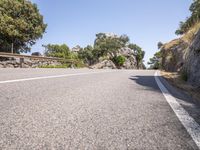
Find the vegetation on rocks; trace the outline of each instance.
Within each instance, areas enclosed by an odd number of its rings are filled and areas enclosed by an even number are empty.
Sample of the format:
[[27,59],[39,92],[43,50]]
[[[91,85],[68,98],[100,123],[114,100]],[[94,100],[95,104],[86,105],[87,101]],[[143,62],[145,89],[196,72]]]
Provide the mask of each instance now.
[[162,69],[169,72],[178,72],[180,79],[181,80],[186,81],[192,85],[198,88],[199,88],[200,82],[200,52],[199,54],[200,46],[200,40],[199,42],[200,36],[200,0],[194,0],[190,7],[191,15],[191,16],[187,18],[185,22],[181,22],[180,27],[176,32],[176,34],[181,35],[183,35],[182,36],[165,44],[163,44],[159,43],[158,46],[159,52],[155,53],[153,58],[150,59],[149,64],[151,64],[151,67],[156,69],[157,68]]
[[[191,16],[186,19],[186,21],[182,22],[180,22],[180,26],[178,30],[176,30],[176,34],[179,35],[183,35],[183,36],[177,39],[173,40],[168,43],[163,44],[162,42],[159,42],[158,45],[159,52],[154,53],[154,57],[150,58],[150,60],[148,64],[152,66],[149,68],[160,69],[167,69],[168,71],[172,71],[172,69],[169,69],[165,67],[165,65],[167,62],[171,64],[175,68],[176,65],[178,65],[177,68],[181,66],[180,64],[176,64],[180,59],[184,59],[185,56],[187,52],[187,50],[190,44],[193,40],[200,28],[200,0],[194,0],[189,9],[191,12]],[[177,50],[179,49],[182,51],[181,52]]]
[[[76,46],[75,51],[70,49],[66,44],[59,45],[55,44],[52,44],[44,45],[45,50],[44,55],[45,53],[45,56],[62,58],[65,60],[69,59],[73,61],[73,66],[75,67],[79,67],[92,66],[99,63],[104,62],[104,65],[108,65],[108,68],[112,66],[113,69],[117,67],[118,68],[119,68],[127,64],[134,66],[132,67],[125,67],[128,68],[139,68],[144,65],[143,64],[143,60],[145,53],[138,45],[130,43],[129,37],[127,35],[123,35],[119,36],[114,34],[102,33],[98,33],[100,34],[96,34],[96,38],[93,46],[89,45],[84,48],[79,47],[81,46]],[[112,63],[114,63],[115,67],[114,67]],[[106,60],[109,62],[105,62]],[[99,65],[97,66],[101,66],[103,65]],[[127,62],[126,64],[124,63]]]
[[45,49],[44,55],[50,57],[57,57],[66,59],[70,58],[70,51],[69,47],[65,44],[60,45],[56,44],[55,45],[53,44],[49,44],[47,45],[43,45],[43,46]]
[[125,63],[126,58],[124,56],[120,55],[121,56],[116,56],[113,58],[113,62],[118,66],[120,67],[123,66],[124,62]]
[[185,19],[187,20],[185,21],[180,22],[179,29],[175,31],[177,32],[174,32],[178,35],[182,35],[189,31],[194,25],[200,21],[200,0],[193,0],[193,2],[190,7],[189,9],[191,12],[191,16]]
[[145,53],[138,45],[131,43],[129,38],[127,35],[123,35],[119,36],[112,34],[100,33],[96,35],[96,39],[94,45],[94,50],[97,55],[98,60],[101,57],[107,56],[110,57],[110,60],[114,60],[114,63],[118,66],[122,66],[125,62],[127,58],[128,60],[128,54],[127,56],[123,56],[123,51],[126,50],[122,48],[129,48],[132,52],[133,53],[129,55],[134,55],[134,56],[136,59],[137,68],[139,68],[140,64],[142,64]]
[[148,65],[152,65],[149,67],[152,69],[161,69],[161,52],[159,51],[160,52],[156,52],[152,58],[151,57],[148,63]]

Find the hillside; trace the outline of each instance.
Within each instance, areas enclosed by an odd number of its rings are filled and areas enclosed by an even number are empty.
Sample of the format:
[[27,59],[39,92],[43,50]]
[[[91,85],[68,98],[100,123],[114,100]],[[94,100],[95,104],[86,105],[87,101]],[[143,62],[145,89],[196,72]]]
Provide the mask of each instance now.
[[92,69],[141,69],[145,68],[144,63],[143,65],[143,60],[145,53],[138,45],[131,43],[129,37],[126,35],[117,35],[113,33],[98,33],[95,38],[94,43],[93,45],[89,45],[83,48],[78,45],[75,47],[71,49],[65,44],[61,45],[55,44],[49,44],[45,46],[46,50],[45,51],[45,55],[47,56],[54,57],[58,57],[66,59],[72,59],[79,64],[74,64],[74,67],[78,67],[83,66],[88,67]]
[[159,51],[156,53],[154,55],[149,61],[148,64],[151,65],[150,68],[157,69],[162,69],[165,71],[172,72],[176,72],[181,77],[183,81],[186,81],[191,85],[198,88],[200,87],[200,0],[194,0],[190,6],[189,9],[191,13],[191,15],[184,20],[186,21],[181,21],[178,29],[176,30],[175,34],[180,36],[180,37],[169,42],[164,44],[161,42],[158,43],[158,47]]
[[162,59],[161,64],[163,69],[167,71],[176,72],[180,72],[185,79],[186,80],[193,85],[198,86],[200,85],[200,35],[200,23],[197,23],[196,25],[191,28],[188,32],[184,34],[181,38],[173,40],[170,42],[163,45],[161,49]]

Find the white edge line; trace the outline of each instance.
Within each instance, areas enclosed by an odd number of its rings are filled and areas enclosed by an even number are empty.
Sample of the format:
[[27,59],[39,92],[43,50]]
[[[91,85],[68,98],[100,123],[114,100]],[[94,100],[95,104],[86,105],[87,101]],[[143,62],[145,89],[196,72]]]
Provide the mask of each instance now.
[[101,72],[96,72],[82,73],[67,74],[61,75],[56,75],[50,76],[38,77],[30,78],[18,79],[12,80],[0,81],[0,84],[10,83],[19,82],[27,81],[36,80],[44,79],[59,78],[64,77],[75,76],[84,75],[95,74],[104,73],[115,72],[113,71],[105,71]]
[[163,84],[161,82],[158,76],[160,76],[160,71],[157,71],[154,76],[157,83],[162,93],[173,110],[180,121],[186,129],[189,134],[192,138],[200,150],[200,126],[188,113],[177,101],[175,97],[173,97]]

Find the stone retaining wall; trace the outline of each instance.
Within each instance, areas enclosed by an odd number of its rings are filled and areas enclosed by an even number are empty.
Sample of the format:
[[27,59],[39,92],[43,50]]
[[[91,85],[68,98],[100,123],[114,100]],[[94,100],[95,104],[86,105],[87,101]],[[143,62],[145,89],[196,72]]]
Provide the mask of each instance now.
[[25,58],[24,59],[16,58],[15,59],[11,58],[6,60],[4,59],[5,60],[1,59],[0,60],[0,68],[38,68],[43,66],[50,65],[54,66],[61,65],[61,63],[57,61],[53,60],[43,60],[35,59],[33,60]]

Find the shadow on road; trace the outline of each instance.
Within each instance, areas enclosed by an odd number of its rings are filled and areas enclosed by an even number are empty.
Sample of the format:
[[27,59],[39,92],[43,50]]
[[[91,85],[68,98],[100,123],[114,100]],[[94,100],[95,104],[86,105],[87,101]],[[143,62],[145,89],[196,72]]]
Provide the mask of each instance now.
[[[161,92],[155,80],[155,77],[153,76],[132,76],[128,79],[132,80],[136,83],[142,86],[145,86],[147,90],[151,90],[161,93]],[[171,86],[168,82],[161,77],[158,78],[161,80],[161,81],[173,96],[179,99],[181,99],[187,101],[188,101],[188,98],[190,98],[190,102],[192,102],[191,99],[192,98],[188,96],[190,95],[185,95],[187,94],[180,91],[180,90],[176,88]]]
[[147,90],[152,90],[157,92],[161,92],[155,80],[154,76],[131,76],[129,79],[135,82],[140,85],[145,86]]
[[[200,107],[199,102],[198,102],[185,92],[181,90],[174,87],[170,84],[164,79],[161,77],[159,77],[159,78],[163,84],[168,90],[179,102],[190,114],[196,121],[200,123]],[[149,90],[161,93],[161,92],[155,80],[155,77],[153,76],[131,76],[129,79],[133,81],[139,85],[146,87],[145,90]]]

